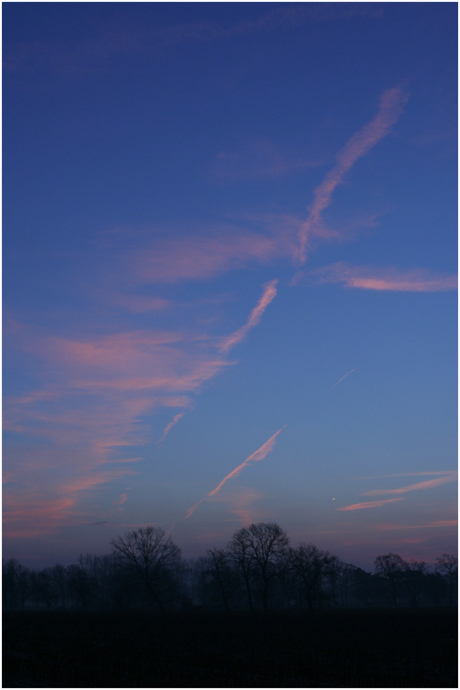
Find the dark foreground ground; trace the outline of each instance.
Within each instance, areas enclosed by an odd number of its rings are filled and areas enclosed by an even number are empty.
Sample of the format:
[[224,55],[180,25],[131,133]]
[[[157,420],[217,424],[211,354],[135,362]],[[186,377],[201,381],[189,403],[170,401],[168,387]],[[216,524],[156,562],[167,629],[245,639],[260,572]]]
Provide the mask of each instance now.
[[3,612],[3,687],[448,687],[457,687],[457,610],[387,610],[330,611],[309,613],[287,612],[252,615],[244,613],[227,614],[206,612],[164,614],[49,612]]

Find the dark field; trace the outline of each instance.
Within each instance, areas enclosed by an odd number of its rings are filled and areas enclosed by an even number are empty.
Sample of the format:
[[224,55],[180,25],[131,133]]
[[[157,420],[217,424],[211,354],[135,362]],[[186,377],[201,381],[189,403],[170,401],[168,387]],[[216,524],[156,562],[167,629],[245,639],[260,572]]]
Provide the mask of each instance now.
[[3,687],[457,687],[457,611],[444,609],[398,610],[381,609],[313,612],[284,612],[265,614],[196,612],[160,614],[137,613],[21,612],[3,612]]

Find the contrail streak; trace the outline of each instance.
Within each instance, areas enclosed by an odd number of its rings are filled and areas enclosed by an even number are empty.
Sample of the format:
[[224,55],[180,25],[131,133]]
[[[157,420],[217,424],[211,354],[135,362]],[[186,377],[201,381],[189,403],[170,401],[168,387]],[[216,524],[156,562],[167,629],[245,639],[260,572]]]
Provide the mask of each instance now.
[[401,114],[409,96],[400,88],[394,88],[385,91],[381,96],[379,110],[374,119],[353,135],[338,154],[336,160],[336,165],[332,168],[323,181],[315,190],[313,203],[311,207],[309,216],[299,231],[300,247],[300,260],[301,264],[305,263],[308,238],[310,233],[321,229],[321,213],[330,205],[332,195],[337,185],[341,183],[343,177],[358,159],[366,154],[385,136],[390,132],[391,128]]
[[334,385],[331,390],[334,388],[344,380],[345,378],[356,370],[356,368],[354,368],[339,379]]
[[245,338],[247,332],[258,324],[266,308],[277,294],[276,286],[279,279],[275,279],[263,285],[264,289],[261,297],[255,308],[251,312],[246,324],[223,340],[220,345],[220,349],[224,352],[228,352],[231,348]]
[[268,453],[272,450],[275,444],[276,438],[286,425],[284,425],[281,429],[276,432],[270,439],[251,455],[240,465],[231,472],[219,483],[217,487],[210,492],[207,496],[203,498],[190,508],[185,518],[186,519],[190,517],[193,514],[200,504],[208,498],[216,495],[228,480],[239,475],[242,470],[250,463],[257,462],[265,458]]

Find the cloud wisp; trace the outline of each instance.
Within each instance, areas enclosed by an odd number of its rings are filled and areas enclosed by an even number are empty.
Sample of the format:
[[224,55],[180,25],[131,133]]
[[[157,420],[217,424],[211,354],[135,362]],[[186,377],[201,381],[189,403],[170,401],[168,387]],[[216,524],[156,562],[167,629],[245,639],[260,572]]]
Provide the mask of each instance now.
[[424,476],[437,475],[435,476],[444,475],[450,475],[454,474],[455,470],[441,470],[437,471],[432,471],[410,472],[406,472],[389,474],[372,476],[358,477],[355,479],[360,480],[364,480],[388,478],[398,477],[419,476]]
[[247,180],[252,181],[290,175],[321,165],[320,160],[311,160],[286,154],[278,149],[273,142],[261,137],[256,138],[249,138],[232,150],[228,151],[223,150],[218,153],[211,168],[213,181],[234,181]]
[[158,443],[162,442],[170,431],[172,427],[176,425],[183,416],[184,416],[185,412],[181,412],[174,416],[173,420],[165,427],[164,431],[162,436],[157,443]]
[[338,385],[347,377],[356,370],[356,367],[355,367],[339,379],[334,385],[331,390],[335,388]]
[[361,16],[379,19],[383,16],[382,8],[368,6],[364,3],[318,3],[303,5],[274,7],[256,16],[241,20],[226,26],[221,23],[207,19],[167,24],[152,23],[148,15],[142,15],[140,21],[129,19],[124,15],[97,22],[97,40],[93,39],[94,21],[88,24],[93,27],[93,32],[83,35],[77,40],[24,41],[18,42],[10,41],[5,44],[5,70],[14,73],[36,73],[43,70],[52,73],[62,74],[69,78],[113,70],[116,58],[121,56],[144,61],[159,60],[164,64],[165,49],[232,40],[241,36],[279,31],[295,26],[320,23]]
[[287,231],[282,228],[270,234],[265,234],[228,226],[212,233],[190,236],[179,236],[173,239],[165,238],[155,238],[150,245],[132,251],[128,257],[127,271],[129,280],[135,283],[167,284],[182,283],[188,281],[205,281],[233,270],[247,268],[256,264],[265,265],[282,258],[290,259],[294,251],[294,240],[291,227]]
[[274,279],[263,286],[263,293],[256,306],[251,312],[246,324],[223,340],[220,345],[220,350],[226,353],[233,347],[244,339],[249,331],[258,324],[265,310],[277,294],[276,286],[278,282],[278,279]]
[[338,154],[336,160],[336,164],[323,181],[315,190],[313,203],[310,208],[309,216],[299,231],[300,249],[299,258],[302,265],[306,260],[306,248],[310,234],[321,233],[322,226],[321,217],[322,212],[330,205],[333,192],[342,181],[345,174],[357,160],[369,152],[381,139],[387,135],[402,113],[409,97],[401,88],[397,87],[386,91],[381,95],[379,111],[372,121],[367,124],[355,134],[350,139]]
[[210,493],[189,509],[185,517],[185,519],[189,518],[195,511],[201,503],[214,496],[219,492],[227,481],[239,475],[241,472],[247,465],[263,460],[269,452],[273,450],[277,437],[285,427],[286,425],[279,430],[266,442],[257,450],[252,454],[248,458],[225,477],[222,480]]
[[435,292],[456,290],[458,286],[458,275],[439,274],[422,269],[405,269],[394,266],[384,267],[368,266],[354,266],[341,261],[336,263],[313,270],[312,275],[317,276],[320,283],[341,283],[347,288],[355,288],[382,291],[425,292]]
[[394,498],[390,499],[374,501],[371,501],[353,504],[351,505],[335,509],[338,511],[349,511],[365,509],[376,508],[383,506],[383,505],[397,501],[404,500],[401,498]]
[[[41,358],[36,376],[47,384],[25,394],[4,397],[4,430],[14,434],[20,434],[29,440],[21,452],[13,445],[4,449],[4,467],[11,470],[11,482],[4,490],[5,536],[29,536],[40,531],[49,532],[79,515],[80,492],[96,489],[107,482],[115,482],[134,472],[133,463],[142,459],[143,450],[151,441],[151,426],[148,420],[159,410],[176,408],[172,421],[165,428],[158,442],[162,442],[193,404],[193,396],[225,367],[231,366],[224,355],[259,323],[265,310],[276,295],[277,278],[264,285],[262,295],[244,326],[228,336],[217,338],[204,333],[147,329],[123,330],[106,335],[87,334],[78,338],[39,333],[28,327],[17,329],[12,335],[15,348]],[[22,498],[17,494],[19,473],[23,476]],[[50,500],[56,509],[49,511]],[[44,453],[43,443],[50,444]],[[54,479],[49,482],[50,471]]]
[[412,491],[430,489],[451,482],[457,481],[457,472],[452,473],[438,478],[425,481],[394,489],[377,489],[362,493],[361,496],[375,496],[380,495],[403,494]]

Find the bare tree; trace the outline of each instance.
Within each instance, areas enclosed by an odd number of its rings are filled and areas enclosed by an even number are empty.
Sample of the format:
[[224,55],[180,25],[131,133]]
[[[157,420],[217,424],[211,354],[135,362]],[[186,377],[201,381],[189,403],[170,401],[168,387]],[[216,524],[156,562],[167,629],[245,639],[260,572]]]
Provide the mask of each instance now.
[[50,569],[50,575],[54,583],[58,597],[60,607],[65,610],[66,606],[67,583],[66,576],[66,569],[61,564],[57,564]]
[[250,611],[254,611],[254,607],[252,589],[252,583],[254,570],[254,566],[252,552],[250,546],[250,541],[247,528],[243,528],[234,534],[227,548],[228,553],[230,558],[234,563],[238,569],[244,581]]
[[409,562],[405,562],[404,567],[404,572],[402,578],[410,595],[410,603],[412,607],[418,607],[420,596],[422,592],[424,583],[424,577],[426,570],[426,563],[422,561],[410,560]]
[[449,604],[452,608],[453,603],[454,583],[458,576],[458,560],[456,556],[444,553],[442,556],[436,559],[436,570],[447,577],[449,585]]
[[401,579],[407,565],[400,555],[392,553],[388,553],[377,557],[374,562],[376,571],[388,580],[392,594],[394,606],[397,607],[397,584]]
[[312,544],[301,543],[297,548],[291,550],[291,558],[292,568],[300,583],[301,593],[305,593],[305,595],[309,609],[312,610],[317,602],[321,600],[323,582],[325,577],[329,574],[329,567],[331,560],[328,552],[324,552]]
[[249,607],[253,610],[253,598],[251,588],[255,578],[259,579],[261,583],[262,604],[264,611],[268,610],[269,587],[272,580],[283,572],[287,566],[287,560],[289,540],[287,534],[275,523],[258,523],[242,529],[235,533],[229,545],[229,553],[240,568],[245,582],[247,590]]
[[229,578],[229,558],[228,554],[225,550],[216,548],[208,549],[208,571],[212,578],[218,585],[224,607],[227,612],[229,611],[227,587]]
[[19,602],[23,610],[25,608],[25,604],[30,595],[32,590],[31,585],[31,581],[30,570],[15,559],[11,558],[4,564],[2,581],[4,602],[8,608],[17,609]]
[[149,593],[158,607],[163,610],[164,606],[161,593],[166,581],[170,580],[172,572],[177,569],[180,563],[181,555],[180,550],[161,528],[148,527],[125,533],[124,537],[118,537],[111,542],[120,563],[134,573],[137,578]]

